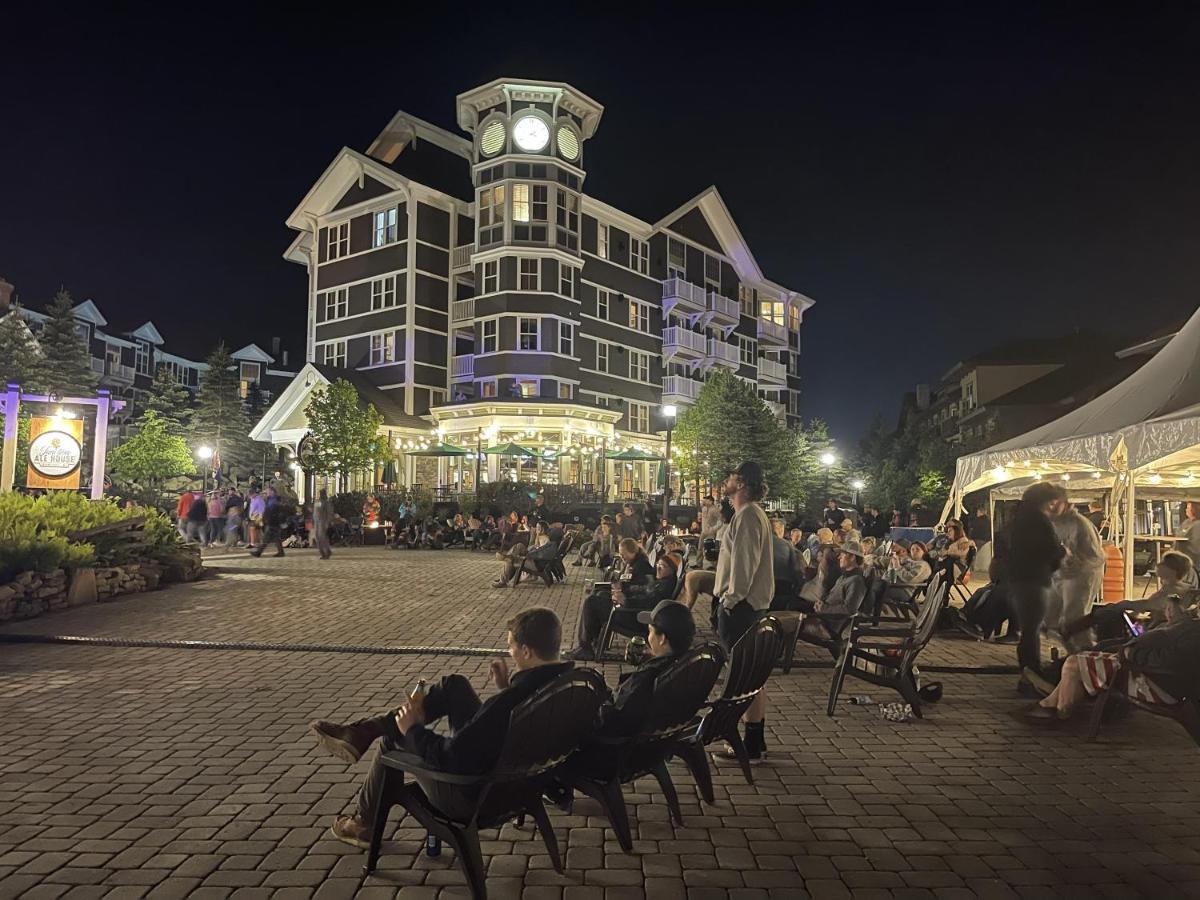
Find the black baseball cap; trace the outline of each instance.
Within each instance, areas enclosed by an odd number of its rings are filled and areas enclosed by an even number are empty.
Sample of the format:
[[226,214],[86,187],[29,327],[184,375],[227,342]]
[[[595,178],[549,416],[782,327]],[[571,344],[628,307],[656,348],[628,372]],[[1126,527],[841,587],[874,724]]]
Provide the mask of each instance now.
[[684,605],[673,600],[662,600],[653,610],[640,612],[637,617],[640,623],[654,626],[655,630],[664,635],[675,653],[681,653],[690,647],[695,635],[695,624],[690,610]]
[[743,480],[747,485],[756,487],[763,484],[764,478],[762,467],[756,462],[747,460],[743,462],[735,471],[734,474]]

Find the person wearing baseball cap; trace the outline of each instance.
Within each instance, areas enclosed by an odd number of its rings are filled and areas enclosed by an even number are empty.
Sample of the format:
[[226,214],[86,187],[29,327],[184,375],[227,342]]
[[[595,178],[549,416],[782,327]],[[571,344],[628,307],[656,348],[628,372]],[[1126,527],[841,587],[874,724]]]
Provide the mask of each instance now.
[[825,641],[832,639],[833,632],[841,629],[848,618],[859,611],[866,597],[868,588],[862,569],[865,558],[861,544],[857,541],[845,541],[837,550],[837,560],[839,576],[825,597],[813,604],[813,611],[821,615],[805,617],[801,629],[811,637]]
[[[722,540],[717,561],[714,594],[717,604],[716,630],[723,644],[730,649],[744,633],[754,626],[762,613],[769,608],[774,592],[773,531],[760,502],[766,496],[767,486],[761,465],[748,459],[728,476],[723,486],[734,513]],[[765,733],[766,691],[762,690],[745,714],[745,748],[752,764],[760,763],[766,751]],[[723,760],[737,760],[732,747],[728,746],[716,756]]]

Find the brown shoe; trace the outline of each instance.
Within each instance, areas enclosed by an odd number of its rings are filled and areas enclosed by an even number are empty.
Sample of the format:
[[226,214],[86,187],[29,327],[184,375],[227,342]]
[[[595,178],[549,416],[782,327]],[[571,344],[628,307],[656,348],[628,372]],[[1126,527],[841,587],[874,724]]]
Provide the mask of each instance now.
[[311,722],[310,729],[316,737],[319,745],[333,755],[349,763],[356,763],[367,751],[374,740],[382,734],[377,720],[362,720],[346,725],[324,721]]
[[366,850],[370,848],[371,829],[354,816],[341,816],[336,818],[330,829],[332,836],[341,841],[357,848]]

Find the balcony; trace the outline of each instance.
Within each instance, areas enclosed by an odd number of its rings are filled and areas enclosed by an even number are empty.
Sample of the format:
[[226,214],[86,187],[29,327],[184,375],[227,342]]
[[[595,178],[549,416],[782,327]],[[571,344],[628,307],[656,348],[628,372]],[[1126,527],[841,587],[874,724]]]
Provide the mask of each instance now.
[[133,383],[135,376],[134,367],[115,363],[107,360],[101,360],[93,358],[90,362],[92,370],[108,380],[129,383]]
[[465,245],[453,248],[451,264],[452,271],[463,271],[471,268],[471,259],[475,251],[475,245],[472,243]]
[[473,364],[474,358],[473,354],[465,354],[452,357],[452,363],[451,372],[453,380],[468,380],[473,378]]
[[470,299],[453,301],[451,305],[451,321],[456,323],[463,322],[469,323],[474,321],[475,315],[475,299]]
[[787,386],[787,370],[785,365],[774,360],[763,357],[758,360],[759,383],[764,384]]
[[717,365],[736,370],[740,367],[740,353],[737,347],[725,341],[709,337],[707,340],[706,359],[708,365]]
[[695,333],[681,326],[671,326],[663,330],[663,355],[665,360],[700,360],[706,355],[706,339],[704,335]]
[[714,291],[708,293],[705,313],[702,319],[705,325],[711,324],[724,329],[732,330],[740,321],[740,308],[737,302]]
[[681,314],[689,316],[696,316],[706,312],[705,288],[693,284],[679,277],[674,277],[663,280],[662,301],[664,316],[668,314],[673,310]]
[[757,322],[757,330],[759,343],[780,347],[788,347],[788,332],[784,325],[760,318]]
[[672,375],[663,377],[663,404],[687,405],[691,404],[698,398],[702,385],[698,382],[682,376]]
[[787,412],[787,408],[786,404],[776,401],[765,401],[766,405],[780,422],[786,423]]

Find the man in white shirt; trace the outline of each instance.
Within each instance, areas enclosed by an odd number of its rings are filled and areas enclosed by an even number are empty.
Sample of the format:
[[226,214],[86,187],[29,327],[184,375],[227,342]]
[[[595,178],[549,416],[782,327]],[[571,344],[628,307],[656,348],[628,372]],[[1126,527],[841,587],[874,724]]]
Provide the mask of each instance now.
[[[756,623],[762,612],[769,608],[774,592],[773,535],[769,520],[759,503],[767,491],[761,465],[748,460],[726,479],[723,490],[735,510],[722,541],[717,564],[714,594],[719,602],[717,628],[720,639],[727,648],[732,648],[739,638]],[[746,749],[752,763],[760,762],[765,753],[765,728],[766,694],[764,689],[744,715]],[[735,759],[730,747],[722,758]]]

